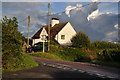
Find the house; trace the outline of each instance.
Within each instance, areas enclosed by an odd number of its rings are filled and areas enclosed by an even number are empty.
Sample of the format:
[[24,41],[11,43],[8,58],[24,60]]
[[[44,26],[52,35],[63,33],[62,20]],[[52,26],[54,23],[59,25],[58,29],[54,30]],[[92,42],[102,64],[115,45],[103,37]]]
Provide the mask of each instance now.
[[[71,43],[71,38],[76,35],[76,32],[72,25],[71,26],[70,22],[68,22],[60,23],[58,18],[52,18],[52,19],[50,27],[50,34],[51,38],[50,36],[51,40],[57,41],[60,45],[70,45]],[[34,34],[32,38],[33,40],[33,45],[39,42],[47,41],[48,37],[48,25],[47,25],[45,26],[44,26],[39,30],[38,31],[35,35]]]

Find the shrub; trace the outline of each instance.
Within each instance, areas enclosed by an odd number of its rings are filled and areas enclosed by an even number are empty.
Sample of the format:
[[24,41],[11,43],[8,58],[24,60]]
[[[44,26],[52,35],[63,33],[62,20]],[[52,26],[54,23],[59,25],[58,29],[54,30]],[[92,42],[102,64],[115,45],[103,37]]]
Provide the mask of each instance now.
[[[74,48],[68,47],[64,47],[51,45],[51,52],[49,52],[54,54],[55,52],[55,54],[63,57],[60,57],[64,60],[75,61],[84,61],[85,59],[85,55],[87,55],[87,53],[82,51],[82,50]],[[86,60],[88,59],[87,57]]]
[[120,56],[120,50],[116,49],[104,49],[106,50],[102,50],[99,54],[98,52],[98,60],[105,61],[110,61],[108,62],[112,61],[115,61],[120,62],[120,58],[119,60]]
[[51,45],[58,45],[58,43],[52,40],[50,42]]
[[83,47],[88,47],[90,44],[90,40],[88,36],[83,32],[78,32],[71,40],[73,48],[74,47],[80,48]]
[[98,49],[120,49],[120,44],[116,44],[111,42],[101,41],[94,41],[91,45]]

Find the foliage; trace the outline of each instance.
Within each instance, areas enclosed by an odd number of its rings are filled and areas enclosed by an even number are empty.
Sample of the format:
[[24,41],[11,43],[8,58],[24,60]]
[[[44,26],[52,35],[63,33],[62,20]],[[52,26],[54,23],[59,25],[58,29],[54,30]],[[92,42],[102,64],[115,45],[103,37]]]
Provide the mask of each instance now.
[[50,42],[51,45],[58,45],[58,43],[52,40]]
[[23,37],[22,35],[18,30],[18,23],[16,18],[14,16],[12,19],[8,19],[6,16],[4,19],[3,17],[2,24],[2,43],[3,47],[2,45],[3,58],[7,57],[5,56],[8,55],[6,56],[13,55],[15,56],[20,54],[17,53],[19,53],[23,50],[21,49],[22,47],[23,39],[22,41]]
[[97,61],[92,63],[96,64],[104,66],[102,65],[106,66],[110,66],[113,67],[120,68],[120,63],[119,62],[111,61],[109,62],[97,60]]
[[74,47],[80,48],[83,47],[88,47],[90,44],[90,40],[88,36],[83,32],[78,32],[71,40],[73,48]]
[[[82,51],[82,50],[74,48],[67,47],[63,47],[59,46],[51,45],[51,52],[49,52],[59,56],[64,60],[73,61],[84,61],[85,60],[85,56],[87,53]],[[86,59],[87,61],[87,58]]]
[[24,38],[20,32],[18,30],[18,23],[17,18],[13,17],[14,18],[9,18],[9,19],[5,16],[2,20],[2,65],[3,69],[8,71],[11,70],[17,70],[25,68],[29,67],[28,68],[32,66],[36,65],[38,64],[33,61],[35,60],[33,60],[27,56],[22,54],[22,46],[24,39]]
[[111,62],[112,61],[120,62],[120,58],[119,60],[120,56],[120,50],[116,49],[107,49],[103,50],[97,54],[98,56],[98,60],[103,61]]
[[94,41],[94,42],[90,44],[93,46],[95,47],[93,48],[102,49],[120,49],[120,44],[116,44],[111,42],[101,41]]

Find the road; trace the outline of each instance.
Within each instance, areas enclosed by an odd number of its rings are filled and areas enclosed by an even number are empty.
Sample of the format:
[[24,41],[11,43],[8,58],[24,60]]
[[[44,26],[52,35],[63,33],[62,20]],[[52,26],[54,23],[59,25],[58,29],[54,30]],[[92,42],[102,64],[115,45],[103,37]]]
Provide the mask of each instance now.
[[[56,79],[63,78],[101,78],[99,79],[106,78],[112,78],[110,77],[107,76],[107,77],[104,75],[98,74],[98,71],[97,74],[93,74],[92,72],[88,72],[89,70],[87,68],[88,68],[87,65],[85,64],[81,64],[81,67],[79,63],[75,62],[59,61],[55,60],[51,60],[35,57],[31,57],[33,58],[39,63],[41,64],[37,67],[32,68],[32,69],[17,71],[7,72],[3,73],[3,80],[7,78],[13,78],[11,79],[16,78],[52,78]],[[87,71],[83,70],[83,68],[86,68]],[[94,69],[90,67],[89,68],[91,70],[92,70]],[[78,66],[80,68],[77,68]],[[77,67],[76,66],[77,64]]]

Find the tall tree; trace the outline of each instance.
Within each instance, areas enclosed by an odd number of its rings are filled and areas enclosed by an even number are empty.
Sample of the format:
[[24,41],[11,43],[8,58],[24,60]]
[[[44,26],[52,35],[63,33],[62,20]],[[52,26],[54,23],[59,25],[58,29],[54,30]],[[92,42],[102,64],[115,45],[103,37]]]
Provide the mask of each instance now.
[[8,55],[9,56],[16,56],[20,54],[22,50],[22,46],[23,40],[22,41],[23,36],[22,35],[18,30],[18,22],[16,17],[11,18],[11,19],[6,17],[6,15],[2,20],[2,45],[3,59],[6,59]]

